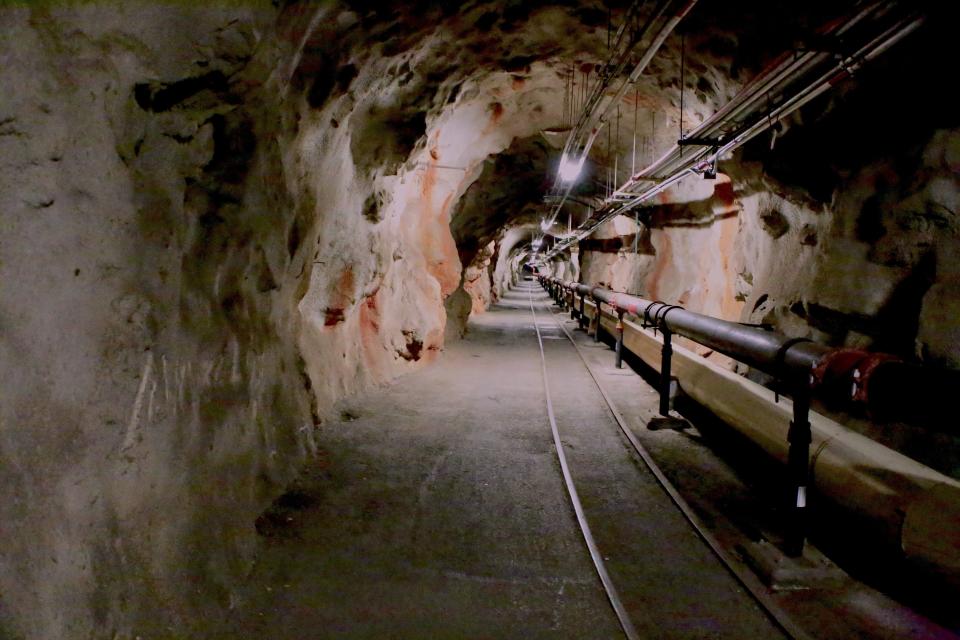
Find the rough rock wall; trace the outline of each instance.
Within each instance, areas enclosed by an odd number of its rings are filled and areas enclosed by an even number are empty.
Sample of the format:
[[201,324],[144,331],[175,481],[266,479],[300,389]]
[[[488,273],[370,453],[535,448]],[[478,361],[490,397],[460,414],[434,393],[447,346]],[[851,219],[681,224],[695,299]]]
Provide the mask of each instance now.
[[[562,65],[548,57],[569,48],[598,57],[605,33],[605,20],[584,28],[580,21],[598,13],[585,6],[566,8],[528,4],[506,8],[494,3],[472,5],[455,14],[456,6],[440,7],[425,3],[421,11],[326,11],[325,16],[300,20],[303,44],[295,55],[295,75],[329,77],[322,88],[307,87],[307,102],[301,106],[288,165],[313,191],[320,243],[314,257],[314,273],[300,308],[305,320],[300,342],[314,388],[321,400],[338,397],[369,383],[381,382],[406,369],[408,361],[426,361],[439,351],[444,337],[459,334],[473,304],[464,287],[463,269],[492,238],[497,212],[457,205],[473,183],[487,172],[488,158],[509,148],[517,140],[528,140],[559,121],[563,94]],[[351,70],[341,83],[343,69]]]
[[255,516],[312,446],[313,421],[296,348],[298,279],[304,263],[289,235],[302,224],[285,193],[268,96],[260,92],[255,49],[275,17],[269,4],[174,11],[163,5],[4,7],[0,102],[0,217],[0,328],[0,629],[14,637],[46,638],[191,636],[230,606],[230,588],[252,561]]
[[480,250],[469,265],[464,271],[464,279],[463,288],[469,294],[471,301],[471,314],[480,314],[487,310],[492,301],[492,283],[490,271],[490,267],[495,248],[495,242],[491,241],[488,245]]
[[513,283],[513,279],[520,261],[527,256],[521,252],[534,236],[539,228],[537,223],[528,223],[509,227],[503,232],[496,242],[496,251],[492,261],[493,268],[492,281],[493,294],[495,299],[502,297]]
[[[956,311],[960,293],[956,264],[960,249],[958,226],[960,121],[934,66],[916,63],[939,58],[950,21],[937,21],[924,34],[899,45],[828,98],[820,100],[794,118],[773,146],[768,134],[721,163],[722,178],[709,191],[697,192],[710,182],[690,177],[646,210],[638,238],[633,223],[620,219],[580,246],[586,280],[682,304],[692,309],[733,320],[770,323],[791,335],[810,336],[825,343],[883,351],[936,366],[958,367],[960,359]],[[849,416],[839,416],[861,432],[954,476],[960,475],[960,438],[900,424],[876,423]]]
[[639,230],[632,220],[617,218],[582,243],[584,280],[677,303],[697,311],[732,320],[769,323],[796,335],[810,335],[827,343],[886,351],[938,365],[960,366],[960,344],[954,312],[960,298],[956,261],[960,248],[956,215],[960,185],[956,171],[960,134],[955,130],[935,130],[923,143],[897,157],[878,158],[853,172],[824,204],[770,179],[757,162],[730,166],[731,175],[720,174],[707,198],[683,202],[676,194],[664,195],[665,202],[647,211]]
[[[603,58],[608,13],[600,2],[558,7],[535,3],[405,6],[402,11],[365,4],[262,3],[202,9],[150,4],[3,7],[0,80],[7,90],[0,97],[0,294],[0,629],[19,637],[197,636],[227,610],[255,552],[255,517],[316,445],[317,427],[335,400],[427,362],[487,298],[483,271],[491,272],[491,298],[514,281],[539,218],[529,209],[532,178],[547,152],[536,136],[559,123],[571,58],[591,68]],[[782,255],[830,255],[826,238],[874,237],[879,272],[901,274],[932,262],[936,273],[923,300],[920,332],[930,358],[947,352],[955,334],[943,333],[956,297],[955,247],[941,229],[953,229],[956,141],[945,132],[929,146],[916,179],[892,178],[881,164],[863,174],[862,183],[894,184],[904,206],[870,208],[871,190],[851,188],[848,208],[874,212],[861,223],[835,217],[749,174],[732,197],[742,213],[732,217],[730,193],[672,194],[648,226],[617,222],[607,239],[639,233],[634,258],[584,248],[576,259],[555,264],[558,275],[600,274],[614,286],[646,287],[731,316],[821,317],[834,301],[795,297],[818,280],[818,263],[777,263]],[[704,118],[737,85],[729,52],[738,42],[705,28],[702,38],[690,38],[687,127]],[[678,42],[673,39],[641,84],[639,121],[651,116],[644,154],[674,138],[679,126]],[[625,146],[601,143],[597,153],[626,167]],[[495,239],[488,266],[476,251]],[[529,202],[508,209],[520,194]]]
[[1,46],[3,95],[0,101],[0,206],[4,227],[0,242],[0,376],[0,631],[14,637],[202,637],[227,613],[254,554],[256,516],[316,446],[316,430],[334,400],[424,363],[441,348],[446,321],[444,302],[463,296],[460,256],[449,227],[451,210],[482,170],[484,159],[558,121],[563,84],[558,70],[535,59],[567,48],[590,51],[603,41],[604,20],[582,29],[585,8],[475,6],[459,15],[429,3],[401,14],[335,4],[274,6],[265,2],[205,9],[149,4],[4,6]]
[[[923,142],[897,156],[877,159],[850,173],[826,205],[767,177],[758,163],[730,166],[731,176],[720,175],[714,193],[704,200],[659,205],[650,212],[648,224],[640,227],[639,239],[633,221],[618,217],[581,245],[585,282],[604,283],[618,290],[678,303],[693,310],[736,321],[771,324],[790,335],[809,336],[823,343],[889,352],[935,366],[960,367],[960,338],[957,320],[960,244],[956,215],[960,188],[957,170],[960,153],[960,131],[937,129]],[[954,477],[960,476],[960,438],[897,423],[878,423],[852,416],[837,416],[855,429]],[[718,358],[729,366],[737,366],[727,358]]]

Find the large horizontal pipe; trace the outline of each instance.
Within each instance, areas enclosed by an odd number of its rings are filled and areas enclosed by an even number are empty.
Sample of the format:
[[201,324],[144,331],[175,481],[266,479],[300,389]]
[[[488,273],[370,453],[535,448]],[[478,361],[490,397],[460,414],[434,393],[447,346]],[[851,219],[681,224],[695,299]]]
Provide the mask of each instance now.
[[[960,483],[924,465],[815,412],[810,413],[812,441],[808,460],[812,482],[820,494],[847,511],[869,522],[875,535],[904,556],[953,579],[960,577]],[[774,392],[674,344],[673,373],[686,394],[713,412],[733,428],[754,442],[775,459],[786,462],[789,448],[788,435],[793,403],[787,398],[775,403]],[[624,346],[657,372],[660,368],[662,338],[632,321],[623,319]],[[600,316],[600,324],[612,334],[618,322],[617,313],[602,312],[588,297],[583,311],[589,320]],[[575,283],[567,283],[567,290],[583,295]]]
[[685,310],[679,307],[594,287],[586,293],[594,299],[608,304],[614,308],[657,322],[659,327],[683,336],[769,374],[782,376],[786,373],[809,374],[829,349],[811,342],[796,342],[782,334],[757,327],[726,321]]
[[[597,287],[549,278],[561,287],[649,321],[659,328],[685,337],[790,384],[793,390],[809,389],[829,401],[858,404],[875,416],[900,419],[926,418],[944,409],[953,399],[951,391],[960,390],[960,372],[908,364],[891,355],[824,346],[807,339],[792,338],[776,331],[724,320],[688,311],[679,307]],[[903,403],[891,401],[898,386],[912,391]],[[955,426],[936,420],[932,425],[939,430],[956,430]]]

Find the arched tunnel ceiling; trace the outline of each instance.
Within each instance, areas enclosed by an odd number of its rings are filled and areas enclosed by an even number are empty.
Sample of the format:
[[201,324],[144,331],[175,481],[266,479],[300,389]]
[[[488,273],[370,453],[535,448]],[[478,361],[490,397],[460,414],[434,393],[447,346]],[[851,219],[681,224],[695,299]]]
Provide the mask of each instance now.
[[[815,40],[815,30],[853,5],[823,2],[807,3],[802,12],[786,5],[743,1],[721,6],[701,2],[678,29],[685,41],[686,126],[688,130],[715,110],[767,62],[781,53],[802,48]],[[511,74],[512,90],[500,101],[501,107],[509,100],[524,101],[524,86],[532,80],[545,88],[546,94],[537,97],[532,91],[517,116],[539,123],[541,131],[563,125],[543,99],[552,92],[553,108],[570,62],[590,60],[602,61],[608,18],[615,25],[626,4],[605,7],[528,5],[522,9],[506,10],[467,5],[452,23],[462,30],[468,24],[502,38],[495,41],[482,36],[483,46],[468,46],[448,72],[424,71],[424,76],[444,77],[446,82],[473,67],[485,74],[497,67],[496,52],[506,48],[514,53],[512,33],[534,29],[533,39],[524,32],[524,42],[541,40],[539,48],[521,47],[522,55],[499,61],[500,69]],[[538,208],[542,217],[552,209],[541,201],[553,180],[559,155],[534,134],[513,141],[485,161],[481,173],[467,171],[464,180],[469,186],[451,214],[451,226],[461,259],[466,261],[505,225],[525,222]],[[633,114],[626,107],[615,131],[627,142],[608,150],[602,135],[593,155],[599,164],[593,173],[586,170],[558,224],[571,218],[574,225],[585,216],[585,204],[603,191],[605,165],[612,165],[614,156],[635,167],[679,137],[679,41],[672,37],[654,59],[638,87]],[[558,39],[547,27],[565,19],[578,24],[574,34]],[[411,38],[386,39],[388,51],[408,49]],[[404,24],[405,34],[417,22],[402,14],[383,33]],[[629,150],[631,135],[640,139],[638,154]],[[676,199],[709,197],[704,195],[676,195]],[[417,85],[429,95],[430,85]],[[798,161],[796,169],[803,169],[806,163]],[[446,59],[441,49],[436,58]],[[456,99],[452,90],[447,100]]]
[[[134,0],[121,3],[13,2],[0,6],[0,287],[0,456],[0,545],[13,570],[0,574],[1,626],[15,619],[13,637],[97,637],[109,628],[122,637],[160,637],[223,608],[251,565],[255,520],[309,456],[322,456],[323,428],[338,417],[338,402],[432,362],[466,322],[509,285],[551,207],[542,201],[558,165],[557,134],[570,124],[568,77],[575,72],[575,96],[608,56],[608,22],[617,27],[630,3],[623,1],[320,2],[162,3]],[[960,367],[960,185],[960,121],[952,79],[956,2],[904,2],[929,16],[919,31],[783,122],[783,135],[759,137],[722,163],[717,181],[693,180],[653,201],[640,227],[622,217],[602,226],[572,256],[558,255],[549,268],[733,321],[765,324],[830,345],[890,351],[910,361]],[[600,134],[574,198],[573,221],[602,189],[609,164],[632,171],[634,133],[639,166],[674,144],[680,134],[681,38],[684,44],[683,130],[709,117],[778,55],[825,46],[815,29],[859,3],[848,1],[701,0],[659,50],[621,106],[618,143]],[[957,471],[958,447],[953,440],[914,440],[891,428],[888,437],[936,468]],[[177,614],[143,620],[159,597]]]
[[[596,77],[606,53],[609,24],[616,25],[628,5],[532,4],[501,6],[491,2],[444,9],[430,6],[386,12],[359,5],[320,21],[290,13],[288,19],[308,33],[295,51],[291,86],[307,93],[309,127],[330,141],[338,127],[346,127],[358,191],[369,190],[360,207],[366,220],[396,224],[426,203],[432,218],[449,219],[453,240],[424,238],[422,224],[404,224],[411,241],[426,246],[425,261],[451,316],[451,297],[477,253],[512,227],[547,217],[554,206],[542,198],[554,180],[559,155],[556,145],[572,115],[564,103],[568,90],[580,91]],[[676,141],[683,129],[687,131],[711,115],[772,59],[821,46],[815,32],[857,3],[808,2],[800,12],[793,4],[741,1],[732,4],[698,3],[673,36],[667,39],[634,89],[626,95],[618,117],[599,138],[573,195],[547,236],[563,233],[567,224],[577,225],[605,189]],[[746,146],[739,161],[724,166],[733,177],[709,184],[687,180],[656,201],[642,228],[602,229],[584,245],[606,251],[632,248],[636,255],[657,256],[650,230],[683,225],[709,225],[732,214],[741,202],[770,192],[820,211],[832,196],[844,169],[822,161],[822,148],[839,136],[826,125],[811,137],[794,133],[843,105],[829,94],[779,124],[785,131],[775,147],[766,137]],[[885,113],[867,106],[873,98],[861,99],[859,107],[845,109],[835,122],[866,122],[854,112]],[[870,127],[859,126],[861,141],[844,146],[847,157],[869,148]],[[382,274],[381,265],[352,276],[372,291]],[[818,225],[800,224],[801,244],[815,247]],[[732,298],[741,303],[752,277],[748,269]],[[868,70],[850,82],[844,92],[881,74]],[[684,301],[701,295],[688,287],[672,294]],[[779,234],[776,210],[769,215],[768,233]],[[723,301],[722,314],[733,315],[740,306]],[[334,31],[339,38],[336,57],[329,52]],[[324,306],[326,294],[311,298],[310,306]],[[618,275],[606,274],[602,281],[617,281]],[[683,56],[683,96],[679,87]],[[886,89],[874,82],[878,96]],[[437,338],[420,337],[435,346]],[[882,127],[883,115],[872,126]]]
[[548,158],[548,144],[538,135],[514,140],[508,148],[494,157],[484,162],[483,171],[458,202],[451,216],[451,229],[464,262],[469,262],[478,247],[487,244],[503,226],[509,223],[513,225],[539,221],[537,214],[544,193],[550,186],[553,177],[547,174]]

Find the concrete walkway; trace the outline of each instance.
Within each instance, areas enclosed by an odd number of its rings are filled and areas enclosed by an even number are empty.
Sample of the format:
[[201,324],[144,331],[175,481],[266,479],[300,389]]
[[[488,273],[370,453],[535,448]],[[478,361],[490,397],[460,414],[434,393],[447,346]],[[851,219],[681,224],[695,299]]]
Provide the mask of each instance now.
[[546,308],[547,297],[531,281],[472,323],[466,340],[449,345],[439,362],[347,407],[342,422],[326,426],[323,436],[326,452],[259,525],[265,545],[244,601],[237,607],[232,638],[615,638],[623,636],[590,560],[566,494],[547,420],[539,354],[529,303],[531,293],[536,302],[560,433],[586,514],[610,572],[640,634],[650,638],[781,638],[778,630],[696,536],[642,464],[631,454],[582,363]]

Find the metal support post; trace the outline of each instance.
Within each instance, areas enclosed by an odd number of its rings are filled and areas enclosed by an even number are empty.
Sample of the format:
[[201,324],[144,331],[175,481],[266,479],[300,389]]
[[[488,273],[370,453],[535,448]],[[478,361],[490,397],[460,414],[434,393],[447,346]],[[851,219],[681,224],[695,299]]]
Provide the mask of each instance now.
[[788,470],[791,495],[790,513],[785,541],[785,552],[788,556],[797,557],[802,555],[805,542],[807,523],[806,513],[809,476],[809,451],[812,438],[809,419],[810,399],[808,390],[799,386],[793,398],[793,417],[788,434],[789,449],[788,454]]
[[601,318],[601,304],[599,300],[593,299],[596,305],[594,322],[595,320],[595,328],[593,336],[595,342],[600,342]]
[[665,325],[661,327],[663,340],[661,354],[660,390],[659,407],[659,414],[665,417],[669,417],[672,378],[671,374],[672,348],[672,333]]
[[586,295],[585,294],[581,296],[580,302],[578,323],[578,327],[582,330],[584,329],[586,323],[586,319],[585,306]]
[[576,296],[576,292],[573,290],[571,290],[570,309],[570,319],[577,319]]
[[622,357],[624,333],[623,319],[624,311],[619,309],[617,311],[618,318],[616,328],[615,362],[615,367],[618,369],[622,368]]

